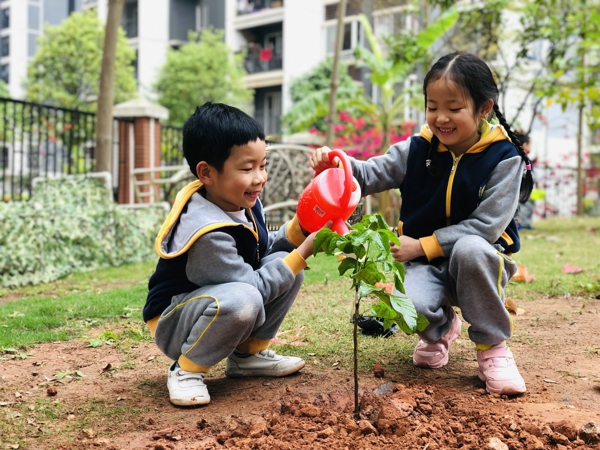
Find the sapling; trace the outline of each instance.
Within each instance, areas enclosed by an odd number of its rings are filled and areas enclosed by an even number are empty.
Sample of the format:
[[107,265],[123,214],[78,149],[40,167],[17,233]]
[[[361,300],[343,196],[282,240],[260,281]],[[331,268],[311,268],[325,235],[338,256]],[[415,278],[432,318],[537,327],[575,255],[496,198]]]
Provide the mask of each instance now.
[[[342,236],[328,229],[323,229],[317,233],[313,246],[314,255],[322,250],[326,255],[343,256],[338,267],[340,276],[347,276],[352,280],[351,289],[354,289],[353,339],[354,347],[354,388],[355,418],[359,416],[358,381],[358,337],[357,330],[361,298],[374,297],[379,301],[371,305],[371,314],[383,321],[384,331],[388,330],[394,323],[408,335],[424,329],[428,325],[428,321],[416,311],[411,301],[406,295],[403,282],[405,273],[404,265],[394,259],[390,249],[390,242],[400,245],[399,240],[380,214],[364,215],[359,223],[352,225],[350,233]],[[391,289],[392,284],[395,289]]]

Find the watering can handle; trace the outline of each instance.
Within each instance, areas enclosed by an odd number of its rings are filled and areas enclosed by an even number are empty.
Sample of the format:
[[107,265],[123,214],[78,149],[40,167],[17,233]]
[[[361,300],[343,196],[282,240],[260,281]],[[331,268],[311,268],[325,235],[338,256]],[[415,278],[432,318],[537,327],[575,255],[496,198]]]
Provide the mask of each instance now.
[[346,154],[342,150],[334,149],[328,152],[328,155],[331,162],[336,155],[342,160],[345,177],[344,184],[344,191],[340,200],[340,205],[346,207],[349,203],[352,192],[353,178],[350,162]]

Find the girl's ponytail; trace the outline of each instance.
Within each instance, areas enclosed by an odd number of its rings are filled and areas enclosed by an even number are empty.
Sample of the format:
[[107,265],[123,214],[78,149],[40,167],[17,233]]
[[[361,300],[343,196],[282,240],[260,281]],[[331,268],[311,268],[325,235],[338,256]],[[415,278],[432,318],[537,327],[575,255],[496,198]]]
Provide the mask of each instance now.
[[533,179],[531,162],[522,147],[522,144],[516,134],[510,127],[495,101],[493,107],[495,115],[507,133],[512,142],[516,147],[520,156],[526,164],[526,171],[521,182],[519,202],[524,203],[528,200],[534,185]]

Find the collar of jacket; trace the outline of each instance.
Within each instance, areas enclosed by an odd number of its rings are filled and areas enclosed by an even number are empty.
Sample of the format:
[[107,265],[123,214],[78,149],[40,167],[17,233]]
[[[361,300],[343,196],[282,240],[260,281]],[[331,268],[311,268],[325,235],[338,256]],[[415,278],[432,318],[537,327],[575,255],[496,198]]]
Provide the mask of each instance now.
[[[256,230],[247,226],[233,221],[215,223],[201,228],[194,233],[183,247],[172,253],[164,253],[162,244],[172,230],[179,219],[184,208],[190,199],[203,185],[202,181],[196,180],[191,182],[179,191],[176,197],[173,205],[155,240],[155,250],[160,257],[164,259],[172,259],[188,251],[192,244],[202,235],[216,229],[241,226],[249,230],[255,237],[258,241],[259,236]],[[251,221],[255,221],[254,214]]]
[[[485,120],[483,120],[479,130],[480,134],[480,140],[470,148],[468,149],[466,153],[478,153],[482,151],[492,144],[492,143],[504,140],[510,140],[504,128],[500,125],[491,125]],[[433,134],[427,124],[424,124],[420,131],[420,136],[431,142]],[[448,149],[440,142],[438,146],[438,152],[448,151]]]

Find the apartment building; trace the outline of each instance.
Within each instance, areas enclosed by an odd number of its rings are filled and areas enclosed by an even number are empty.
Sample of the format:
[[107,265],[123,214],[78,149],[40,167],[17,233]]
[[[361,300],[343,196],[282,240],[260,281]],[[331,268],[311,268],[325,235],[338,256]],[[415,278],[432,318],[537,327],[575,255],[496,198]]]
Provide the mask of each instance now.
[[[159,69],[164,63],[168,47],[176,48],[186,42],[189,30],[200,31],[208,27],[224,29],[226,43],[236,52],[245,51],[246,85],[255,90],[253,114],[264,126],[267,134],[279,134],[281,130],[281,115],[291,107],[289,88],[291,81],[308,71],[334,52],[337,21],[338,0],[125,0],[122,23],[131,47],[136,50],[135,64],[140,94],[152,100],[156,95],[151,91]],[[95,7],[100,18],[106,21],[108,0],[0,0],[0,78],[7,82],[12,98],[23,98],[23,81],[26,76],[28,59],[36,52],[38,36],[42,35],[45,24],[58,25],[73,12]],[[364,12],[372,17],[376,34],[389,33],[407,25],[404,1],[386,2],[398,5],[374,11],[374,1],[349,1],[346,11],[342,58],[350,62],[352,76],[371,90],[366,72],[352,64],[354,49],[365,40],[357,14]]]

